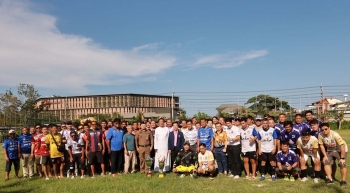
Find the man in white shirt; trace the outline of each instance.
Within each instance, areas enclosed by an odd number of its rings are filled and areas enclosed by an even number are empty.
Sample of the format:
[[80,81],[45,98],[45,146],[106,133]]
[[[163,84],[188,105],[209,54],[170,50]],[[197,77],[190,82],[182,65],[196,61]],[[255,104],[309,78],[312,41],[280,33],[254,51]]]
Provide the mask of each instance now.
[[190,149],[194,152],[196,152],[196,143],[197,139],[198,131],[197,129],[192,127],[192,122],[189,120],[186,125],[187,125],[187,130],[186,128],[183,132],[185,140],[186,142],[187,140],[190,144]]
[[227,177],[234,177],[234,179],[238,179],[241,173],[241,161],[240,156],[241,152],[240,139],[240,128],[236,127],[237,126],[232,125],[232,120],[233,119],[230,118],[226,119],[226,124],[227,128],[223,130],[226,132],[228,140],[227,149],[229,169],[232,173]]

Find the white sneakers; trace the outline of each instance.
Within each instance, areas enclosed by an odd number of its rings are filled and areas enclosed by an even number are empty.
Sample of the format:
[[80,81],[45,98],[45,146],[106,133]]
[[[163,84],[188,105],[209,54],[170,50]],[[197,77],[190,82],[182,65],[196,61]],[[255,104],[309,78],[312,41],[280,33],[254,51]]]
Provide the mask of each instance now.
[[313,179],[314,183],[319,183],[319,179],[317,178],[315,178]]
[[306,177],[304,177],[300,180],[303,182],[307,181],[309,179]]
[[233,177],[235,178],[233,179],[239,179],[239,175],[237,175]]
[[178,177],[182,178],[185,177],[185,176],[186,175],[182,174]]

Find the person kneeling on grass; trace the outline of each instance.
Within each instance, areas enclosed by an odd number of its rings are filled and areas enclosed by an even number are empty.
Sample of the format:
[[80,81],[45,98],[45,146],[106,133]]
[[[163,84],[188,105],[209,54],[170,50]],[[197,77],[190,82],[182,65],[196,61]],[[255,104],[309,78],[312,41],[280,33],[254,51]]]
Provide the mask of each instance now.
[[6,163],[6,176],[5,181],[8,181],[9,179],[9,172],[10,174],[12,164],[14,164],[16,178],[18,178],[19,168],[20,165],[19,160],[18,143],[18,139],[17,139],[15,130],[10,130],[9,133],[9,138],[5,140],[3,146]]
[[214,161],[214,157],[212,152],[208,150],[206,150],[206,144],[203,143],[199,145],[200,154],[199,152],[198,157],[198,162],[199,166],[197,170],[197,173],[200,174],[209,174],[209,179],[214,179],[213,176],[215,170]]
[[282,176],[284,176],[284,180],[289,181],[295,181],[295,177],[300,173],[300,168],[298,167],[299,159],[295,152],[291,150],[289,150],[289,142],[287,141],[283,141],[281,144],[281,148],[282,150],[278,152],[277,157],[277,166],[276,171],[277,175]]
[[190,173],[191,173],[190,176],[195,178],[196,176],[197,178],[197,171],[195,167],[195,163],[197,162],[197,157],[196,153],[191,150],[189,141],[186,141],[184,144],[184,149],[183,149],[179,152],[178,153],[176,158],[174,162],[173,168],[173,172],[176,173],[181,173],[180,178],[181,178]]

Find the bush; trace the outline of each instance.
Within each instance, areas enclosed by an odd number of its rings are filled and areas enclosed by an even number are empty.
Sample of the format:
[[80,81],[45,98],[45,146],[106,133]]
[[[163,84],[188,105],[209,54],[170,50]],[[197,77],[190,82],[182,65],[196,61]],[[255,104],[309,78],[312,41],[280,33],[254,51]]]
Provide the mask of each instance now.
[[[350,129],[350,121],[343,121],[342,124],[341,129]],[[340,123],[336,122],[329,122],[330,128],[333,130],[337,130],[338,128],[338,124]]]

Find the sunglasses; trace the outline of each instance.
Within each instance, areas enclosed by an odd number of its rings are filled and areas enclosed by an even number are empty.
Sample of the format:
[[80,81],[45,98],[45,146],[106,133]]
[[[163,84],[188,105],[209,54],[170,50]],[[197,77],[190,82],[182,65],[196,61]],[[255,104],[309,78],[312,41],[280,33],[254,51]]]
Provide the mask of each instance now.
[[78,135],[71,135],[71,137],[76,137]]
[[329,128],[325,129],[321,129],[321,131],[327,131],[328,129]]
[[16,133],[11,133],[8,135],[14,135]]

